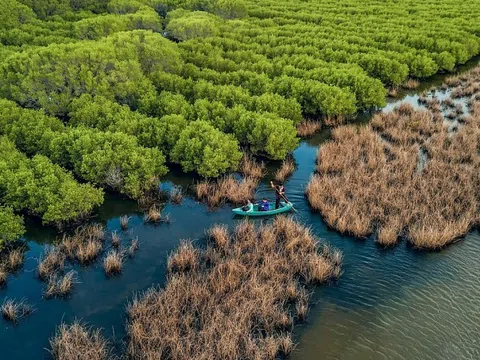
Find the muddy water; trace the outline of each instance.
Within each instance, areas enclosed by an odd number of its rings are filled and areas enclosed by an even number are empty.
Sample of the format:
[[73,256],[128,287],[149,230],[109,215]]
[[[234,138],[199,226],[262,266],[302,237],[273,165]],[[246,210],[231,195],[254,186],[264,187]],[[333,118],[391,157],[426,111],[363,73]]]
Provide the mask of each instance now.
[[[440,252],[422,252],[411,249],[405,242],[387,250],[377,247],[372,240],[359,240],[342,236],[328,229],[319,215],[311,212],[303,196],[305,186],[312,173],[318,145],[330,138],[327,131],[301,143],[294,153],[298,167],[292,178],[286,184],[288,194],[298,211],[294,216],[311,227],[318,237],[343,251],[344,255],[344,273],[338,283],[317,289],[307,323],[296,328],[297,347],[291,359],[480,359],[480,263],[477,258],[480,251],[480,233],[476,229],[464,239]],[[142,216],[134,202],[111,195],[98,213],[97,220],[105,224],[110,231],[120,230],[119,218],[123,213],[131,216],[129,232],[121,233],[124,247],[132,236],[139,236],[140,248],[134,259],[126,259],[122,276],[106,279],[100,261],[88,267],[76,267],[79,282],[70,298],[65,300],[46,300],[42,298],[43,284],[34,277],[37,260],[46,244],[54,242],[57,235],[53,230],[41,227],[37,222],[30,220],[26,237],[29,246],[24,269],[9,278],[8,286],[0,291],[0,303],[6,298],[26,299],[36,307],[35,313],[14,327],[0,319],[0,359],[49,359],[48,339],[54,332],[57,324],[79,318],[94,326],[102,328],[104,334],[112,340],[120,352],[125,336],[125,307],[135,292],[143,291],[153,284],[164,285],[167,255],[175,249],[181,238],[192,238],[201,244],[205,228],[219,222],[231,225],[240,220],[232,218],[228,205],[214,212],[187,196],[181,206],[166,204],[164,211],[170,213],[173,222],[156,227],[143,224]],[[166,189],[173,184],[185,186],[192,185],[192,179],[175,171],[169,175]],[[437,77],[415,92],[401,94],[401,98],[416,104],[416,93],[442,82],[442,77]],[[267,179],[258,189],[257,197],[272,196]],[[273,173],[277,164],[271,164],[269,173]],[[359,122],[367,122],[370,116],[364,116]],[[388,109],[396,104],[397,100],[389,102]]]

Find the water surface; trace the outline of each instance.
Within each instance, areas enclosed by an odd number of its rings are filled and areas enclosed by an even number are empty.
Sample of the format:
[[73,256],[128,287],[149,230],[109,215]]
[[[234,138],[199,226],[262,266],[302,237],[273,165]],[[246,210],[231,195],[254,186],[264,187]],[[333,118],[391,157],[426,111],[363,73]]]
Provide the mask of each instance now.
[[[298,345],[291,359],[480,359],[480,263],[477,258],[480,251],[480,235],[477,229],[457,243],[440,252],[425,252],[412,249],[404,242],[392,249],[379,248],[371,239],[361,240],[343,236],[329,229],[318,214],[311,211],[304,197],[304,189],[313,171],[318,145],[329,138],[329,130],[301,143],[294,153],[297,169],[286,185],[288,195],[298,211],[294,216],[311,227],[315,234],[344,253],[344,274],[338,282],[325,287],[319,287],[314,294],[315,303],[310,312],[307,323],[296,328],[295,334]],[[26,238],[29,248],[23,270],[9,277],[8,287],[0,290],[0,303],[5,298],[25,298],[36,307],[36,312],[15,327],[0,319],[0,345],[2,349],[1,359],[49,359],[48,339],[62,321],[70,322],[77,317],[101,329],[113,341],[119,351],[125,338],[125,307],[134,294],[147,289],[153,284],[164,285],[167,257],[185,237],[202,241],[205,229],[216,223],[224,223],[230,226],[239,221],[231,216],[231,208],[227,206],[212,212],[188,196],[181,206],[168,204],[163,209],[171,215],[172,223],[153,226],[143,224],[143,218],[134,202],[110,194],[98,213],[97,220],[105,224],[109,231],[120,230],[119,218],[123,213],[131,216],[129,231],[122,233],[123,244],[127,245],[131,236],[139,236],[140,249],[134,258],[126,260],[122,276],[106,279],[100,261],[88,267],[76,267],[80,282],[69,299],[43,300],[42,295],[44,285],[34,277],[37,260],[46,244],[53,243],[57,235],[54,230],[41,227],[38,221],[29,219]],[[416,104],[419,92],[442,82],[442,77],[438,76],[415,91],[401,94],[401,98]],[[174,184],[186,187],[194,183],[191,178],[174,171],[169,176],[166,188]],[[257,191],[257,197],[273,197],[267,177]],[[385,109],[391,109],[399,100],[391,100]],[[278,163],[270,163],[269,170],[272,175]],[[365,115],[360,122],[368,121],[369,116]]]

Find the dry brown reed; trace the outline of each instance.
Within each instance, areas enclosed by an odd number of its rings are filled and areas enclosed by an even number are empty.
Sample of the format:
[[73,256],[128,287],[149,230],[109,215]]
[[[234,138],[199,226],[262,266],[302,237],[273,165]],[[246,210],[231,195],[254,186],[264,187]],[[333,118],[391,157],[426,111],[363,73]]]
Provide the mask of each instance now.
[[80,242],[76,247],[76,257],[79,262],[83,264],[89,263],[95,260],[103,249],[103,245],[100,242],[90,239],[85,242]]
[[120,222],[122,230],[124,231],[128,229],[128,224],[131,217],[130,217],[126,215],[122,215],[120,218]]
[[241,161],[239,165],[238,171],[246,177],[249,177],[253,179],[259,179],[263,178],[266,174],[266,168],[264,162],[258,162],[254,159],[252,155],[248,154],[244,154]]
[[107,254],[107,255],[104,260],[104,270],[106,275],[109,276],[115,275],[121,273],[123,264],[123,256],[120,252],[112,250]]
[[297,135],[301,137],[307,137],[311,136],[320,131],[322,127],[320,121],[310,120],[304,120],[299,124],[297,126]]
[[146,223],[151,222],[149,223],[157,224],[161,222],[169,223],[170,222],[170,218],[169,214],[165,215],[163,215],[158,207],[154,205],[144,214],[144,222]]
[[207,232],[210,240],[205,248],[197,248],[190,242],[184,241],[176,252],[170,256],[168,264],[168,279],[165,289],[152,288],[140,296],[135,297],[128,309],[129,319],[127,328],[129,337],[127,356],[133,359],[274,359],[278,356],[286,356],[295,348],[291,336],[294,319],[304,319],[308,311],[309,294],[306,290],[309,285],[328,281],[332,277],[336,266],[330,256],[318,247],[317,241],[310,231],[290,218],[278,217],[273,223],[256,228],[253,224],[245,221],[239,224],[230,235],[223,225],[216,225]]
[[3,303],[0,308],[0,310],[4,319],[11,322],[16,323],[21,319],[31,314],[35,310],[32,306],[26,303],[24,299],[17,301],[13,299],[9,299],[5,298]]
[[[480,159],[478,151],[480,147],[480,104],[477,112],[473,101],[472,114],[456,132],[450,133],[440,114],[416,109],[407,104],[403,104],[392,112],[377,114],[369,126],[360,129],[350,126],[338,128],[333,133],[333,140],[322,146],[317,158],[317,173],[311,179],[306,191],[311,206],[322,214],[327,224],[341,232],[363,237],[375,233],[377,243],[387,246],[395,245],[401,237],[405,237],[415,246],[425,248],[441,248],[467,233],[478,221],[480,210]],[[432,100],[429,106],[435,110],[439,104],[438,100]],[[443,102],[449,106],[451,101]]]
[[71,292],[73,288],[74,284],[78,282],[77,277],[77,271],[71,270],[62,277],[58,277],[55,275],[50,276],[46,288],[44,295],[45,298],[50,298],[67,297]]
[[8,277],[8,273],[3,264],[0,264],[0,288],[6,285],[7,283]]
[[181,205],[183,199],[183,195],[181,187],[177,186],[173,186],[170,192],[170,199],[173,204]]
[[235,204],[243,204],[254,198],[255,189],[258,185],[258,180],[250,177],[244,178],[237,180],[233,175],[229,175],[217,180],[216,182],[201,182],[196,185],[196,190],[197,196],[201,201],[205,201],[209,206],[216,207],[225,202],[229,202]]
[[94,330],[76,320],[73,324],[69,325],[63,324],[58,327],[54,337],[50,339],[51,352],[52,356],[55,360],[106,360],[111,359],[111,352],[107,340],[101,335],[100,330]]
[[128,249],[128,256],[132,258],[137,250],[138,250],[139,246],[139,242],[138,237],[134,237],[136,238],[131,239],[131,241],[130,245]]
[[294,158],[288,157],[287,159],[283,160],[281,167],[276,171],[275,176],[275,180],[282,182],[283,182],[294,173],[295,169],[295,163],[293,159]]
[[46,280],[57,271],[63,270],[66,256],[60,247],[47,247],[44,253],[39,260],[37,269],[37,273],[38,277],[42,280]]
[[388,95],[391,97],[396,98],[398,95],[398,89],[395,87],[391,87],[393,88],[388,89]]
[[112,247],[117,248],[120,246],[120,237],[116,231],[113,231],[111,235],[112,243]]
[[23,249],[13,249],[7,254],[6,261],[6,269],[10,272],[14,272],[23,266],[24,260],[24,253]]
[[409,90],[415,89],[419,87],[420,86],[420,82],[417,80],[413,79],[408,79],[404,84],[403,82],[402,87]]

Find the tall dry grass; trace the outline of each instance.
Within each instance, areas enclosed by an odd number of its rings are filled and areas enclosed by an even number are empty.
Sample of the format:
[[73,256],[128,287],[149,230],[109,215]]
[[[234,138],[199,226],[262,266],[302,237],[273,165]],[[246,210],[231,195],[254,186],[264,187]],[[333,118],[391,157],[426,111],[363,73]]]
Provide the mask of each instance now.
[[238,180],[232,174],[219,179],[214,182],[211,181],[201,182],[196,185],[196,192],[198,199],[205,202],[212,207],[217,207],[225,202],[229,202],[233,204],[243,204],[247,202],[247,200],[253,200],[256,188],[258,185],[258,180],[251,177],[242,178]]
[[283,160],[281,167],[276,171],[275,176],[275,180],[282,182],[283,182],[294,173],[295,169],[295,163],[293,158],[289,157],[287,159]]
[[128,224],[131,217],[127,215],[122,215],[120,218],[120,222],[122,230],[124,231],[128,229]]
[[119,274],[122,272],[123,260],[123,253],[122,255],[119,251],[111,250],[107,255],[104,260],[104,264],[103,262],[105,274],[108,276]]
[[7,284],[8,276],[8,272],[2,263],[1,265],[0,263],[0,288],[6,285]]
[[25,299],[19,301],[12,299],[5,298],[4,301],[0,307],[0,312],[2,313],[2,317],[6,320],[11,322],[15,324],[21,319],[31,314],[34,310],[33,306],[27,303]]
[[274,359],[278,356],[287,356],[294,348],[291,334],[295,321],[303,320],[308,312],[309,294],[307,290],[311,285],[329,281],[338,271],[341,254],[319,247],[310,230],[289,218],[279,217],[271,224],[255,228],[252,223],[242,222],[230,233],[220,224],[207,231],[210,240],[205,248],[197,248],[190,242],[184,241],[176,252],[170,256],[168,264],[168,280],[165,289],[153,288],[134,298],[128,309],[129,319],[127,328],[129,337],[127,356],[134,359]]
[[254,179],[260,179],[266,176],[266,167],[264,162],[259,162],[254,159],[252,155],[244,154],[241,161],[239,165],[238,171],[246,177]]
[[313,135],[321,130],[322,126],[320,121],[310,120],[304,120],[299,124],[297,126],[297,135],[304,138],[308,137]]
[[37,273],[38,277],[42,280],[46,280],[56,272],[63,270],[66,256],[62,251],[60,247],[47,247],[40,259],[38,265],[37,269]]
[[181,205],[183,199],[183,195],[182,188],[178,186],[173,186],[170,192],[170,199],[173,204]]
[[77,271],[71,270],[63,276],[59,277],[55,275],[50,276],[49,280],[48,280],[45,292],[44,297],[48,299],[51,298],[66,297],[70,294],[73,289],[74,284],[78,282],[77,277]]
[[[433,111],[414,109],[411,105],[403,104],[392,112],[377,114],[368,127],[360,128],[349,126],[339,128],[333,131],[333,140],[320,147],[317,160],[317,173],[312,177],[306,190],[306,194],[313,209],[318,210],[330,226],[341,232],[364,238],[374,233],[378,243],[389,246],[397,243],[400,238],[405,237],[415,246],[425,248],[441,248],[465,234],[478,222],[480,211],[480,105],[476,100],[471,100],[471,115],[464,118],[464,124],[451,133],[439,112],[440,102],[435,100],[426,105]],[[462,83],[465,88],[473,75],[480,78],[478,70],[462,79],[452,79],[447,82],[453,84]],[[453,101],[446,100],[444,104],[455,107]]]
[[55,334],[50,340],[50,344],[51,348],[50,353],[55,360],[106,360],[111,359],[111,350],[108,342],[101,334],[100,330],[94,330],[76,320],[73,324],[69,325],[63,324],[58,327]]
[[10,272],[14,272],[16,271],[22,267],[24,262],[24,249],[18,248],[9,251],[6,257],[5,265],[7,270]]

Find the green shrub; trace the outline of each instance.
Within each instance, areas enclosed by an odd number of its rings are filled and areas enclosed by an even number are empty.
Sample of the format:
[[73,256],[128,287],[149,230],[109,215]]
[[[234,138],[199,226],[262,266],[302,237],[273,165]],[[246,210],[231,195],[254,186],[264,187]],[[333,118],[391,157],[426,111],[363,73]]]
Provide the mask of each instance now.
[[25,229],[22,217],[14,214],[12,208],[4,206],[0,206],[0,252],[8,242],[16,241],[18,239],[25,233]]
[[199,174],[205,177],[216,177],[228,171],[236,170],[240,159],[242,155],[239,150],[238,143],[231,135],[227,135],[216,129],[211,125],[204,121],[194,121],[187,126],[182,132],[172,151],[171,156],[173,161],[181,165],[184,171],[195,171]]

